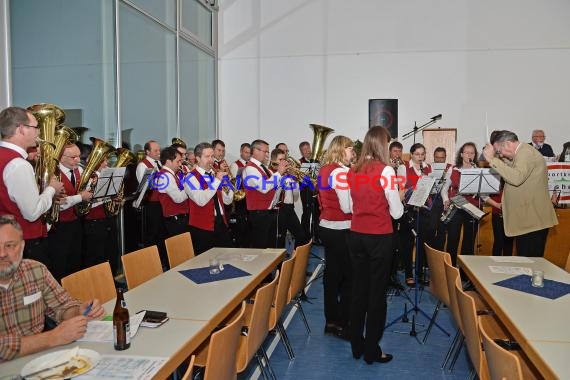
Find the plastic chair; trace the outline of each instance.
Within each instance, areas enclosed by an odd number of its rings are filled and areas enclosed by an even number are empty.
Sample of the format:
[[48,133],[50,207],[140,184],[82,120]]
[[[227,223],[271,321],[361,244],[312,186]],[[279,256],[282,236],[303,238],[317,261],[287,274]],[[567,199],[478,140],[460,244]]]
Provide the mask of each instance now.
[[311,240],[309,243],[297,247],[294,254],[295,262],[291,279],[291,284],[289,288],[288,299],[287,304],[292,304],[298,308],[307,331],[307,334],[310,335],[311,331],[301,303],[301,296],[306,285],[306,273],[312,242]]
[[121,258],[125,276],[129,290],[157,276],[163,272],[157,247],[156,245],[147,247],[122,256]]
[[170,237],[165,240],[165,244],[170,268],[172,268],[194,257],[195,255],[192,243],[192,240],[190,232],[186,232],[181,234]]
[[444,262],[451,264],[451,257],[449,253],[437,250],[424,243],[426,257],[430,273],[430,291],[434,297],[438,300],[423,339],[423,343],[426,343],[428,337],[434,324],[442,304],[449,306],[449,292],[447,286],[446,276]]
[[[227,325],[216,332],[212,333],[208,343],[196,354],[195,365],[201,367],[205,367],[203,380],[234,379],[237,377],[236,364],[237,353],[243,319],[246,308],[246,302],[243,300],[239,314]],[[182,380],[191,378],[192,370],[189,367]]]
[[[269,283],[261,287],[256,292],[253,304],[247,304],[244,320],[243,332],[240,339],[236,362],[237,372],[240,373],[244,371],[253,357],[256,358],[264,379],[267,370],[271,377],[275,379],[275,376],[264,348],[263,343],[268,334],[269,316],[272,303],[279,275],[279,271],[277,271],[274,279]],[[266,366],[262,365],[265,360]]]
[[281,266],[281,271],[275,293],[273,302],[271,306],[269,317],[269,331],[276,329],[280,336],[288,355],[291,361],[295,357],[293,349],[291,345],[284,326],[281,320],[281,317],[288,300],[288,292],[290,287],[295,261],[295,257],[291,257],[291,258],[283,262]]
[[73,297],[84,302],[90,301],[97,298],[102,304],[116,297],[116,292],[115,285],[110,265],[107,261],[79,271],[62,278],[61,282],[64,289]]

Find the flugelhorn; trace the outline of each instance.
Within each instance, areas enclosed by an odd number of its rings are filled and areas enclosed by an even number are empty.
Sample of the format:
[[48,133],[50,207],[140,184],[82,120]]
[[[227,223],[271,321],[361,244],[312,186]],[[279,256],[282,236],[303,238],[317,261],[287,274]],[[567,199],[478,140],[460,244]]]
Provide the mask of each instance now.
[[[245,190],[243,189],[238,189],[237,186],[237,181],[236,177],[234,177],[230,170],[228,168],[227,175],[228,179],[231,185],[233,192],[234,190],[233,199],[235,201],[239,201],[244,199],[246,195]],[[222,189],[226,194],[228,194],[230,190],[230,186],[223,186]],[[221,161],[220,162],[220,167],[222,163],[226,163],[226,166],[230,167],[229,166],[225,160],[225,159]],[[214,169],[215,172],[221,171],[221,169]]]
[[[110,217],[118,215],[119,212],[122,205],[122,201],[124,189],[124,181],[123,181],[117,194],[116,198],[106,201],[103,206],[106,215]],[[132,163],[136,162],[137,159],[135,155],[126,148],[118,148],[116,151],[117,158],[115,163],[113,167],[125,167]]]

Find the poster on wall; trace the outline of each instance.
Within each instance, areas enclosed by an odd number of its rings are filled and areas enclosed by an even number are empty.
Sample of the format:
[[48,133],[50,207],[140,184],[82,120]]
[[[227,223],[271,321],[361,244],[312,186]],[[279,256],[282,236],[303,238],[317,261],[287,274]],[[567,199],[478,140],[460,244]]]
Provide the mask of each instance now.
[[548,173],[548,188],[551,199],[557,199],[559,204],[570,204],[570,163],[551,162],[547,163]]
[[387,128],[393,140],[398,138],[398,99],[369,99],[369,128],[379,125]]

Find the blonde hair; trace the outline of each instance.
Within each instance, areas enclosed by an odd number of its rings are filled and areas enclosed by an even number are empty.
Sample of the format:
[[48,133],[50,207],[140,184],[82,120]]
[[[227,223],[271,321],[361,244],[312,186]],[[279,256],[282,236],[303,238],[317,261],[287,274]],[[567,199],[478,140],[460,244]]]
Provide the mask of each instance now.
[[345,163],[345,149],[350,147],[354,147],[354,142],[350,138],[340,135],[336,135],[332,140],[328,148],[324,154],[321,161],[321,165],[325,165],[333,163]]
[[387,164],[389,163],[389,151],[388,144],[391,138],[390,134],[386,128],[379,126],[371,127],[366,134],[364,139],[360,156],[353,170],[357,172],[362,171],[365,166],[373,161],[378,161]]

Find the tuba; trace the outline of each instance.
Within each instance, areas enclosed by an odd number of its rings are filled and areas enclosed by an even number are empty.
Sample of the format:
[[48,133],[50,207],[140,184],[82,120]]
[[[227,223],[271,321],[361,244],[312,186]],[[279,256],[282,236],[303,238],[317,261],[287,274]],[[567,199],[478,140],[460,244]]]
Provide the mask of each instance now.
[[322,152],[324,147],[324,143],[326,139],[330,133],[334,132],[334,129],[320,125],[314,124],[310,124],[310,128],[312,129],[314,134],[313,139],[312,150],[311,161],[314,162],[320,159],[322,155]]
[[179,145],[185,149],[187,149],[187,144],[181,139],[177,137],[173,137],[171,141],[172,145]]
[[[96,170],[107,157],[109,153],[115,149],[114,147],[102,140],[91,136],[92,145],[92,149],[86,161],[86,164],[84,169],[80,176],[77,193],[83,192],[96,176]],[[85,215],[90,211],[92,205],[92,201],[82,201],[75,205],[75,211],[78,216]]]
[[[136,162],[137,160],[136,156],[126,148],[117,148],[116,153],[117,159],[113,167],[125,167],[132,163]],[[122,200],[120,201],[114,200],[112,199],[105,202],[103,206],[105,213],[108,217],[116,216],[119,212],[122,205]],[[117,194],[118,198],[122,198],[124,189],[124,181],[123,181],[119,190]]]

